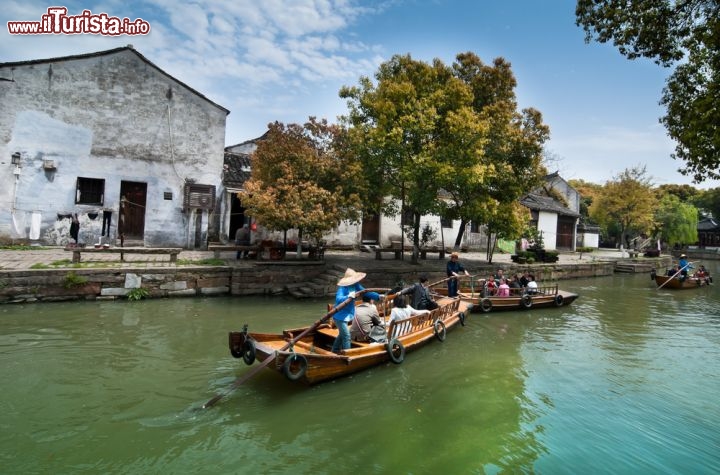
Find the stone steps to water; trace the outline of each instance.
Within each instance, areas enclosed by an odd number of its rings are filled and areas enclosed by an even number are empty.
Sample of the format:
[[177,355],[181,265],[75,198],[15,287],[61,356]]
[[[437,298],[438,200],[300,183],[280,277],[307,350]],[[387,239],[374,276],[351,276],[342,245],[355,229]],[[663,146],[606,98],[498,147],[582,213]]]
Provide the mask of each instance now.
[[332,296],[335,294],[337,280],[344,275],[344,270],[341,272],[334,266],[322,274],[309,281],[286,285],[287,292],[292,296],[299,299]]
[[616,261],[614,267],[614,272],[621,273],[639,273],[650,272],[654,266],[651,264],[646,263],[630,262],[624,262]]

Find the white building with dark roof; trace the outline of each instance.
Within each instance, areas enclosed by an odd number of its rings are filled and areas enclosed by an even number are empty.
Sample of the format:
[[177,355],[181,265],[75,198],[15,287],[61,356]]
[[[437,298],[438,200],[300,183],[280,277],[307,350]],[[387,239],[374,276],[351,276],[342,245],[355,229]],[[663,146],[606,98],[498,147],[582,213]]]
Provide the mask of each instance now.
[[0,118],[0,181],[8,186],[0,186],[0,240],[28,240],[51,245],[63,245],[69,243],[70,216],[77,214],[80,224],[79,241],[89,243],[100,241],[114,243],[122,234],[127,241],[148,246],[175,246],[187,248],[204,248],[209,238],[218,233],[219,202],[216,198],[221,192],[226,118],[229,111],[165,72],[129,46],[94,53],[0,64],[0,102],[4,105]]

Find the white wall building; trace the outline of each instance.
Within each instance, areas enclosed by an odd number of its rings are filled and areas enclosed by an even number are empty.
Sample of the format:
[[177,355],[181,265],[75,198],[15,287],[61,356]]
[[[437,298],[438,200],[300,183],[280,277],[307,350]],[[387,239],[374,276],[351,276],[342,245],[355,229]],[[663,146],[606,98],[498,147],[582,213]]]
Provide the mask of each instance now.
[[113,242],[122,233],[127,241],[139,241],[148,246],[204,247],[210,235],[217,233],[216,213],[220,208],[215,196],[220,193],[227,110],[166,73],[129,46],[90,54],[0,64],[0,102],[4,106],[0,118],[0,181],[8,186],[0,186],[0,240],[30,240],[46,244],[63,245],[69,242],[70,216],[77,214],[80,224],[79,241],[89,243],[100,241]]

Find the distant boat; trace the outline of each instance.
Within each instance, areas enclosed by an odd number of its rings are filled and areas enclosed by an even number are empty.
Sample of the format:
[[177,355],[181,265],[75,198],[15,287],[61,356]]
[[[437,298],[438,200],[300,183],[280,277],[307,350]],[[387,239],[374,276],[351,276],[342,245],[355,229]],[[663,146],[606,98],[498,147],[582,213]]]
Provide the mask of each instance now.
[[701,277],[693,276],[689,276],[684,279],[679,278],[679,276],[675,277],[664,275],[658,275],[653,272],[651,276],[655,281],[658,287],[666,289],[682,290],[687,289],[695,289],[707,286],[712,283],[712,278],[709,274]]
[[[539,286],[537,290],[530,294],[524,289],[510,288],[510,296],[504,297],[493,295],[488,296],[483,293],[484,280],[472,281],[472,286],[465,279],[461,284],[458,295],[463,301],[471,305],[469,311],[486,313],[498,311],[515,310],[528,310],[537,308],[560,307],[570,304],[580,296],[576,293],[560,290],[557,285],[551,286]],[[447,289],[443,288],[432,289],[442,294],[447,294]]]

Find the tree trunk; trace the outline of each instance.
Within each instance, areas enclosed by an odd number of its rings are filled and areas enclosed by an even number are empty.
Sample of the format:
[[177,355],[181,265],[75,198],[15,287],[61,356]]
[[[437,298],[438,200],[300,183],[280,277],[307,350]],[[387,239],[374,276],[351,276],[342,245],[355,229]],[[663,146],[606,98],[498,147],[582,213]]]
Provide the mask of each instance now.
[[296,255],[298,259],[302,259],[302,242],[303,230],[299,228],[298,233],[298,238],[296,248]]
[[486,258],[488,261],[488,263],[492,263],[492,257],[496,246],[497,238],[493,238],[492,230],[488,226],[487,231],[488,241],[486,253]]
[[415,212],[413,214],[413,246],[411,262],[413,264],[419,264],[419,258],[420,224],[420,219],[421,217],[419,213]]
[[463,218],[461,218],[460,227],[458,234],[456,238],[455,243],[453,249],[455,250],[459,250],[461,245],[465,230],[467,224],[467,220]]

